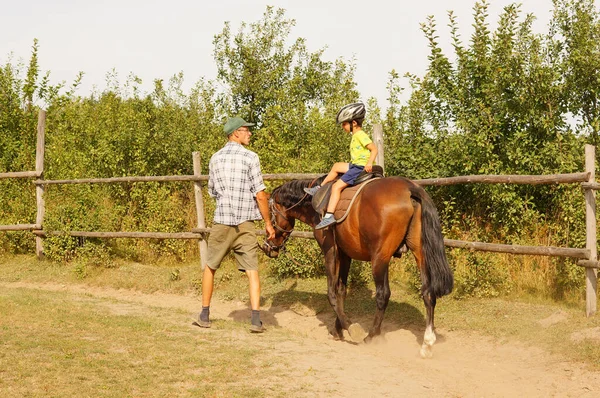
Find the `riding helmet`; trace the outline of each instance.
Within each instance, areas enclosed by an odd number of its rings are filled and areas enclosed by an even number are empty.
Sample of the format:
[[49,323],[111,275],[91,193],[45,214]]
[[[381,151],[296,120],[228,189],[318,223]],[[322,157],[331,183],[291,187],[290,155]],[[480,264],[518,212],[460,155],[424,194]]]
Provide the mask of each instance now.
[[366,109],[364,103],[358,102],[360,103],[355,103],[349,104],[341,108],[336,117],[336,123],[340,124],[344,122],[349,122],[353,120],[360,119],[364,119],[366,113]]

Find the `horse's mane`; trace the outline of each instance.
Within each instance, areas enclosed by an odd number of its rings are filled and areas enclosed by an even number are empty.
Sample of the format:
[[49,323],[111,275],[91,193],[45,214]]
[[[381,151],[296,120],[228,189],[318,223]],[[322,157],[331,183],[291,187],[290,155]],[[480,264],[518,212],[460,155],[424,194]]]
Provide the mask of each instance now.
[[[306,195],[303,188],[320,184],[325,179],[326,175],[324,175],[313,180],[293,180],[276,187],[272,192],[270,196],[276,198],[277,203],[278,203],[285,207],[290,207],[296,205],[301,198]],[[307,195],[307,200],[311,200],[311,197]]]

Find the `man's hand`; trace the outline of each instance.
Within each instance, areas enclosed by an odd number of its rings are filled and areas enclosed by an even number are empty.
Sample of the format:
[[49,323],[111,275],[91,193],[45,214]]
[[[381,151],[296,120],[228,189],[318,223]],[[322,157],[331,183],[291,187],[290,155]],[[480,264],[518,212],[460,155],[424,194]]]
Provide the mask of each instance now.
[[275,231],[272,225],[270,224],[266,225],[265,224],[265,228],[267,239],[267,240],[271,240],[275,238]]
[[372,163],[367,163],[364,168],[365,171],[370,173],[372,171],[372,167],[373,167]]

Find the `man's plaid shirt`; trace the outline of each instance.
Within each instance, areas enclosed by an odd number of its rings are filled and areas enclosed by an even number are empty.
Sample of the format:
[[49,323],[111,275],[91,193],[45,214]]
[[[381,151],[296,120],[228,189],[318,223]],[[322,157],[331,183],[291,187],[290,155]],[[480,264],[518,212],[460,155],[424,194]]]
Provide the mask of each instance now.
[[255,197],[258,192],[266,189],[263,180],[258,155],[235,142],[229,142],[212,156],[209,165],[209,175],[208,190],[211,197],[216,198],[216,206],[214,218],[215,223],[235,226],[249,220],[257,220],[262,218]]

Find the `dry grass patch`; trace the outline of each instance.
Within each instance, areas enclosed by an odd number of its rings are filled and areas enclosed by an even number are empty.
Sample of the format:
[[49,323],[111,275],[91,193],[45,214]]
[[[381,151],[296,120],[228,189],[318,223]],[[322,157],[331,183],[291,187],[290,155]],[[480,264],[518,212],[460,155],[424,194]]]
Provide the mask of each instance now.
[[[286,391],[286,362],[272,355],[254,340],[251,342],[245,325],[235,322],[217,321],[215,329],[200,332],[190,324],[189,312],[150,307],[108,299],[62,292],[15,288],[0,288],[0,331],[2,348],[0,352],[0,396],[106,396],[110,397],[135,396],[159,397],[174,396],[264,396],[266,390],[272,396],[279,395],[278,391]],[[272,373],[272,381],[266,386],[261,383],[265,372]],[[278,339],[274,330],[271,337]]]

